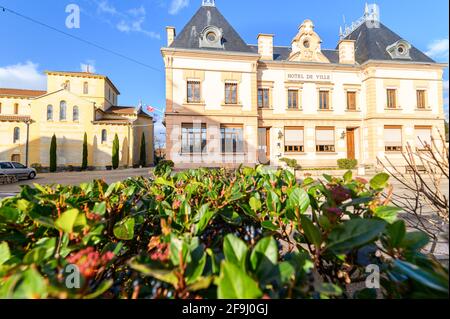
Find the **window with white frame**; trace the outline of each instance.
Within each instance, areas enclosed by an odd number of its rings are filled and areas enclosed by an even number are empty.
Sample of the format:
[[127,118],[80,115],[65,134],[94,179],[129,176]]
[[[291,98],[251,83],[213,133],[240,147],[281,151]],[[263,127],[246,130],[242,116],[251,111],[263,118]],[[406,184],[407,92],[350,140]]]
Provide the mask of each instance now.
[[231,153],[229,154],[243,153],[244,151],[243,128],[243,126],[237,125],[221,125],[221,145],[222,153]]
[[182,146],[182,150],[181,150],[183,154],[195,154],[193,153],[201,154],[207,151],[206,149],[207,141],[207,129],[206,124],[191,124],[182,124],[182,140],[181,138]]
[[299,109],[299,90],[297,89],[289,89],[288,92],[288,109]]
[[200,103],[201,101],[201,84],[199,80],[188,80],[187,83],[187,102],[190,103]]

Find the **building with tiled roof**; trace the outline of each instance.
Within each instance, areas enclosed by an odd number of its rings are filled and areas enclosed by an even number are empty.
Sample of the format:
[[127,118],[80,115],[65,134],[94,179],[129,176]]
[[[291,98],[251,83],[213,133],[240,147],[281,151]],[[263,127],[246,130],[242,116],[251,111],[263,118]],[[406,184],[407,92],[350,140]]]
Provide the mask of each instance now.
[[82,163],[82,153],[84,134],[87,133],[88,147],[88,166],[102,168],[111,165],[113,139],[117,133],[120,146],[120,165],[124,167],[140,165],[139,150],[142,138],[145,138],[147,155],[146,164],[153,164],[153,118],[140,108],[120,106],[118,101],[120,93],[108,76],[85,72],[46,71],[47,79],[47,90],[31,90],[7,88],[0,88],[0,161],[17,161],[27,165],[38,164],[44,167],[49,167],[49,156],[50,140],[54,134],[57,139],[57,158],[58,166],[68,166],[79,167]]
[[340,30],[336,47],[325,49],[313,22],[305,18],[297,30],[292,30],[293,40],[284,46],[274,46],[274,34],[255,34],[256,45],[246,43],[221,13],[213,0],[203,0],[203,4],[177,35],[175,27],[167,27],[167,45],[161,49],[166,69],[166,155],[180,167],[262,164],[281,165],[280,158],[296,159],[301,167],[336,167],[338,158],[356,159],[361,166],[375,166],[387,156],[394,165],[404,165],[402,152],[409,144],[418,149],[423,148],[422,142],[431,143],[432,136],[439,140],[439,131],[444,133],[443,88],[442,73],[446,65],[437,63],[380,21],[379,8],[375,5],[366,5],[361,18],[348,27]]

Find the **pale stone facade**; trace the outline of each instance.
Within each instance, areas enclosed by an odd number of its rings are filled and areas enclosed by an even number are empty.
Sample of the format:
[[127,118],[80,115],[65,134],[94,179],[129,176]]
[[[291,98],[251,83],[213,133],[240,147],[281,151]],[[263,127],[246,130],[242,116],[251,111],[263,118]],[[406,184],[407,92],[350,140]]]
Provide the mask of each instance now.
[[143,131],[145,135],[147,156],[146,164],[150,166],[153,162],[153,119],[142,111],[132,107],[117,106],[120,93],[108,77],[101,75],[84,72],[58,72],[48,71],[47,76],[47,91],[41,91],[9,89],[0,88],[0,161],[15,161],[30,165],[39,164],[44,167],[49,167],[50,145],[52,136],[55,135],[57,140],[57,164],[61,167],[80,167],[82,163],[82,151],[84,134],[87,133],[88,149],[88,166],[99,168],[104,168],[111,165],[111,158],[113,141],[116,133],[118,135],[120,148],[119,157],[121,167],[129,167],[139,164],[139,152]]
[[[256,46],[246,45],[215,7],[210,5],[203,5],[177,37],[173,27],[168,28],[168,44],[162,51],[166,69],[166,101],[167,155],[178,167],[221,166],[263,163],[278,166],[281,158],[295,158],[302,167],[336,167],[338,159],[347,158],[356,159],[361,166],[377,166],[386,155],[394,164],[403,165],[401,153],[408,144],[419,148],[424,147],[420,141],[430,142],[432,136],[438,140],[439,132],[444,135],[443,86],[443,69],[447,66],[435,62],[379,22],[377,12],[366,9],[364,16],[356,27],[342,35],[335,51],[321,48],[321,40],[310,20],[304,21],[289,47],[273,47],[273,35],[259,34]],[[223,31],[215,33],[214,28]],[[375,41],[379,47],[373,47]]]

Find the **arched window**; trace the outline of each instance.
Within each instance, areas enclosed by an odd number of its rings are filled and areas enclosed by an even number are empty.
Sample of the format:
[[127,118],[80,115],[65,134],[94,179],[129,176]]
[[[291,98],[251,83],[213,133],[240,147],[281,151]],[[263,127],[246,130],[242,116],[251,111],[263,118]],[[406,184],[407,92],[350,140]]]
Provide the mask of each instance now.
[[73,109],[73,121],[78,122],[79,120],[79,110],[78,106],[74,106]]
[[101,142],[102,144],[107,142],[107,130],[105,129],[103,129],[101,133]]
[[84,82],[83,87],[83,94],[89,94],[89,86],[88,82]]
[[60,104],[60,119],[61,121],[65,121],[67,117],[67,105],[65,101],[61,101]]
[[16,127],[14,129],[13,137],[13,141],[14,143],[18,143],[20,140],[20,128]]
[[19,105],[20,104],[16,103],[14,105],[14,113],[15,115],[19,114]]
[[47,121],[53,121],[53,107],[52,105],[48,105],[47,108]]

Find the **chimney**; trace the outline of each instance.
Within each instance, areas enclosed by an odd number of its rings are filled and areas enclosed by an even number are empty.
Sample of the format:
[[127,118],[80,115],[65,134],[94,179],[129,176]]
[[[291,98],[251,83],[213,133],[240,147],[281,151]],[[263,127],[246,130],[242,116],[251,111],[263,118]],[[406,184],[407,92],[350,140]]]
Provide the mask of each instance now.
[[342,64],[355,64],[355,41],[353,40],[341,40],[339,43],[339,63]]
[[169,26],[167,28],[166,26],[167,36],[167,46],[170,47],[173,42],[174,41],[176,36],[176,32],[175,27]]
[[262,61],[263,60],[273,60],[273,37],[275,36],[268,34],[259,34],[258,37],[258,52],[261,56]]

